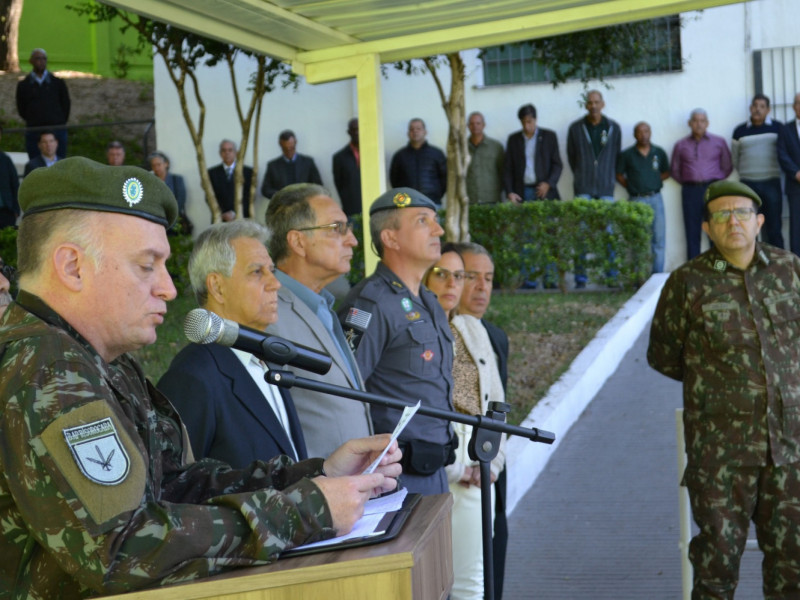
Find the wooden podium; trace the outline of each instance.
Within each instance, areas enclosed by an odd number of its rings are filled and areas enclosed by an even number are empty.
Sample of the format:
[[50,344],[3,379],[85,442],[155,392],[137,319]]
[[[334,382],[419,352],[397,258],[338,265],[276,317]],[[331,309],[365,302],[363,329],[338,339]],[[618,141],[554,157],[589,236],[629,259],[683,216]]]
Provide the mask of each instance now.
[[123,600],[192,600],[196,599],[241,600],[446,600],[453,582],[451,518],[452,495],[445,494],[422,498],[408,518],[400,534],[392,541],[345,550],[324,552],[280,560],[267,566],[242,569],[190,583],[107,597]]

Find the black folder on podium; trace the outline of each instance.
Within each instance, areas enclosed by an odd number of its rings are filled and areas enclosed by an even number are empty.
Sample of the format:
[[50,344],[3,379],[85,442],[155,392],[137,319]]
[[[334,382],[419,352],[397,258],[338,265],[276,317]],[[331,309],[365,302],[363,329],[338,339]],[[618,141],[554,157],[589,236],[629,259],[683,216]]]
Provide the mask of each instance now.
[[319,546],[292,548],[281,553],[279,559],[306,555],[316,553],[334,551],[382,543],[393,539],[398,536],[404,524],[416,505],[421,499],[422,495],[418,493],[409,493],[404,500],[401,508],[395,511],[388,512],[384,515],[376,529],[384,532],[378,535],[369,535],[364,537],[352,538],[336,543]]

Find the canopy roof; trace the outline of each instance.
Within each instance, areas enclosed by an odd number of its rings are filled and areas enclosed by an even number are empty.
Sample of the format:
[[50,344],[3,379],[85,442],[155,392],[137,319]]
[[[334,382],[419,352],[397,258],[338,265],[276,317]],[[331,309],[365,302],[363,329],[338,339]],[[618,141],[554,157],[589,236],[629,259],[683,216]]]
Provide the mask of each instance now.
[[178,24],[182,27],[290,62],[298,72],[303,72],[305,64],[361,55],[379,55],[382,63],[524,40],[733,3],[737,0],[320,0],[103,0],[109,4],[159,20]]

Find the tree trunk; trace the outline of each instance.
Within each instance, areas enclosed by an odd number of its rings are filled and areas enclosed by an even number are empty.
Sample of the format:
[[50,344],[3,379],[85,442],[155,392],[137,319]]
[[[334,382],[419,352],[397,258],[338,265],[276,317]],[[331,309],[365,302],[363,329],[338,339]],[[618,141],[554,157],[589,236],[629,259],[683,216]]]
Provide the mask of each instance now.
[[[187,65],[179,69],[179,75],[176,75],[171,66],[168,57],[168,49],[157,46],[157,53],[163,58],[169,75],[177,91],[182,113],[194,145],[201,182],[211,214],[212,223],[219,222],[221,217],[218,203],[208,174],[203,145],[204,122],[205,116],[205,108],[196,80]],[[199,114],[196,125],[188,106],[185,85],[187,75],[192,82],[194,87],[195,100],[199,108]]]
[[4,71],[12,73],[20,72],[18,53],[19,23],[21,16],[23,4],[23,0],[0,0],[0,24],[2,24],[2,32],[0,35],[0,55],[2,59],[0,66]]
[[449,99],[445,94],[432,59],[425,59],[426,66],[434,78],[447,118],[449,126],[447,148],[447,176],[445,236],[448,241],[469,241],[469,202],[466,189],[466,175],[470,160],[466,130],[465,85],[465,67],[459,52],[446,55],[451,71],[451,82]]

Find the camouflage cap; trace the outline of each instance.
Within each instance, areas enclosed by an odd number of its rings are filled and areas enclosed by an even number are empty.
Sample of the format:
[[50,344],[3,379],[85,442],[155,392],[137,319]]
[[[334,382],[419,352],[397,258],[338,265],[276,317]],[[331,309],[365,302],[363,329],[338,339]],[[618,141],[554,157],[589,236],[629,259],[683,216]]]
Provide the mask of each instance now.
[[743,197],[751,199],[759,206],[763,203],[757,193],[748,186],[740,182],[727,180],[720,180],[709,185],[704,196],[704,203],[707,204],[711,201],[721,197],[731,196],[736,197]]
[[436,211],[437,207],[428,197],[416,190],[408,187],[399,187],[390,189],[376,199],[371,205],[369,214],[372,215],[377,212],[384,210],[400,208],[421,207],[429,208]]
[[72,157],[58,161],[50,167],[36,169],[24,178],[19,190],[19,203],[24,216],[52,210],[77,209],[120,213],[140,217],[167,227],[173,225],[179,212],[176,199],[166,184],[153,174],[135,166],[107,166],[83,157]]

